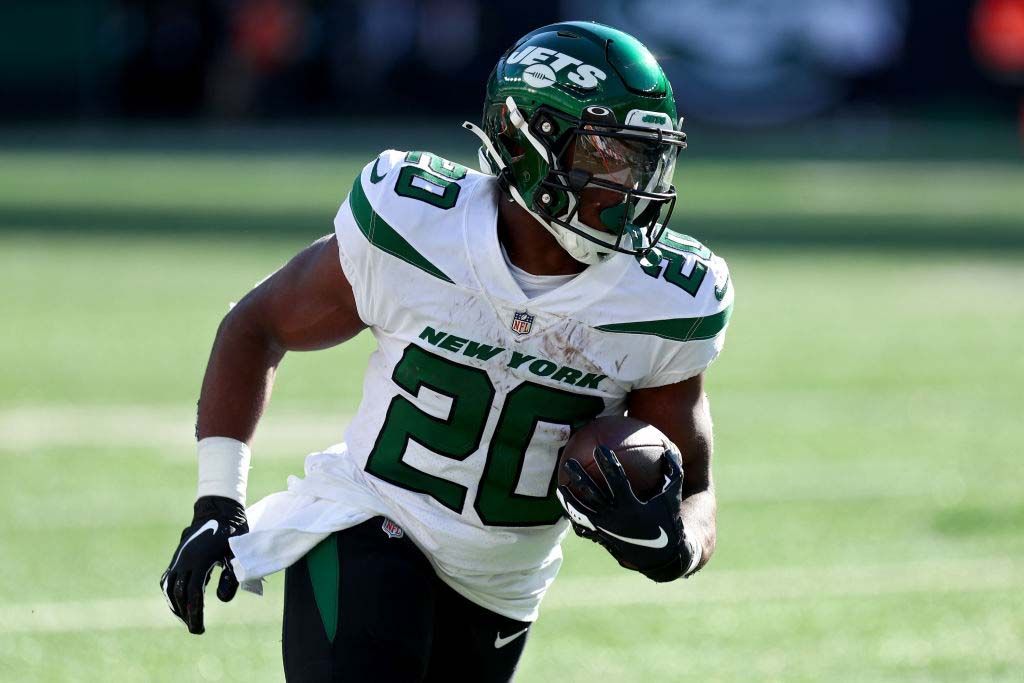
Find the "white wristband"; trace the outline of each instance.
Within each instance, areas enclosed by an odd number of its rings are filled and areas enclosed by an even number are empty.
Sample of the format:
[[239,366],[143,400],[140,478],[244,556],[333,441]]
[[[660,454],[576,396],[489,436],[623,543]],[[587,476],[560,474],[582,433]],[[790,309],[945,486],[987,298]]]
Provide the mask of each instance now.
[[246,497],[247,483],[251,459],[251,449],[243,442],[228,437],[208,437],[199,441],[197,446],[198,462],[198,483],[197,498],[205,496],[219,496],[233,499],[244,506]]

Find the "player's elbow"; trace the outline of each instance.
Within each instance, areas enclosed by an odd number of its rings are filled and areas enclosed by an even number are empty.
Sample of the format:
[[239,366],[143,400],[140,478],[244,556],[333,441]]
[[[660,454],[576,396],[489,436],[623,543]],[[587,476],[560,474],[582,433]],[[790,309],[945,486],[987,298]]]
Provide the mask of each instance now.
[[218,342],[259,352],[261,356],[279,359],[286,352],[279,338],[260,312],[260,308],[247,297],[231,307],[219,324],[217,335]]

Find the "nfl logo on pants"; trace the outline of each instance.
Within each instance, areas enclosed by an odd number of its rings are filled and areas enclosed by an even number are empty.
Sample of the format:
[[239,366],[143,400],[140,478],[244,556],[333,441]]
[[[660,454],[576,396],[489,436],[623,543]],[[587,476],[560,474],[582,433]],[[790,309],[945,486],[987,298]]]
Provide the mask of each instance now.
[[524,335],[530,332],[535,317],[526,311],[517,311],[514,314],[511,324],[512,331],[519,335]]
[[380,529],[390,538],[401,538],[405,535],[403,529],[389,519],[385,518]]

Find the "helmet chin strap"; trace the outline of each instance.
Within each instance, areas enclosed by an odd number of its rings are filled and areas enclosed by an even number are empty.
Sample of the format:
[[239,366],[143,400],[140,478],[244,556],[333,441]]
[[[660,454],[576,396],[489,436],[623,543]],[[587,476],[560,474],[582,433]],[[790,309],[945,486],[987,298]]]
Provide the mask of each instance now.
[[[587,265],[598,264],[603,257],[585,240],[570,232],[553,225],[531,209],[517,189],[512,184],[506,184],[513,200],[555,237],[560,246],[576,260]],[[493,167],[497,167],[499,173],[507,167],[485,132],[473,123],[466,121],[461,125],[480,139],[482,146],[479,156],[481,161],[485,160],[489,162],[486,166],[481,162],[481,171],[487,174],[493,174]],[[525,120],[510,95],[507,101],[512,122],[542,154],[547,155],[547,151],[529,132]]]

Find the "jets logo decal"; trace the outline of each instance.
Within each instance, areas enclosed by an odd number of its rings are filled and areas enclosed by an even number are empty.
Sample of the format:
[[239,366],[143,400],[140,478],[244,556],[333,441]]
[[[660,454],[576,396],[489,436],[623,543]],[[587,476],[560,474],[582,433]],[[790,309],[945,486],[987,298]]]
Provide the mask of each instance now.
[[576,58],[551,49],[537,46],[531,46],[512,53],[506,60],[506,65],[521,65],[526,69],[520,74],[506,76],[506,79],[520,78],[529,85],[535,88],[543,88],[553,85],[563,78],[576,87],[590,89],[597,87],[599,83],[608,77],[605,72]]
[[543,88],[553,84],[557,81],[556,74],[548,65],[539,64],[528,66],[522,76],[524,81],[536,88]]

